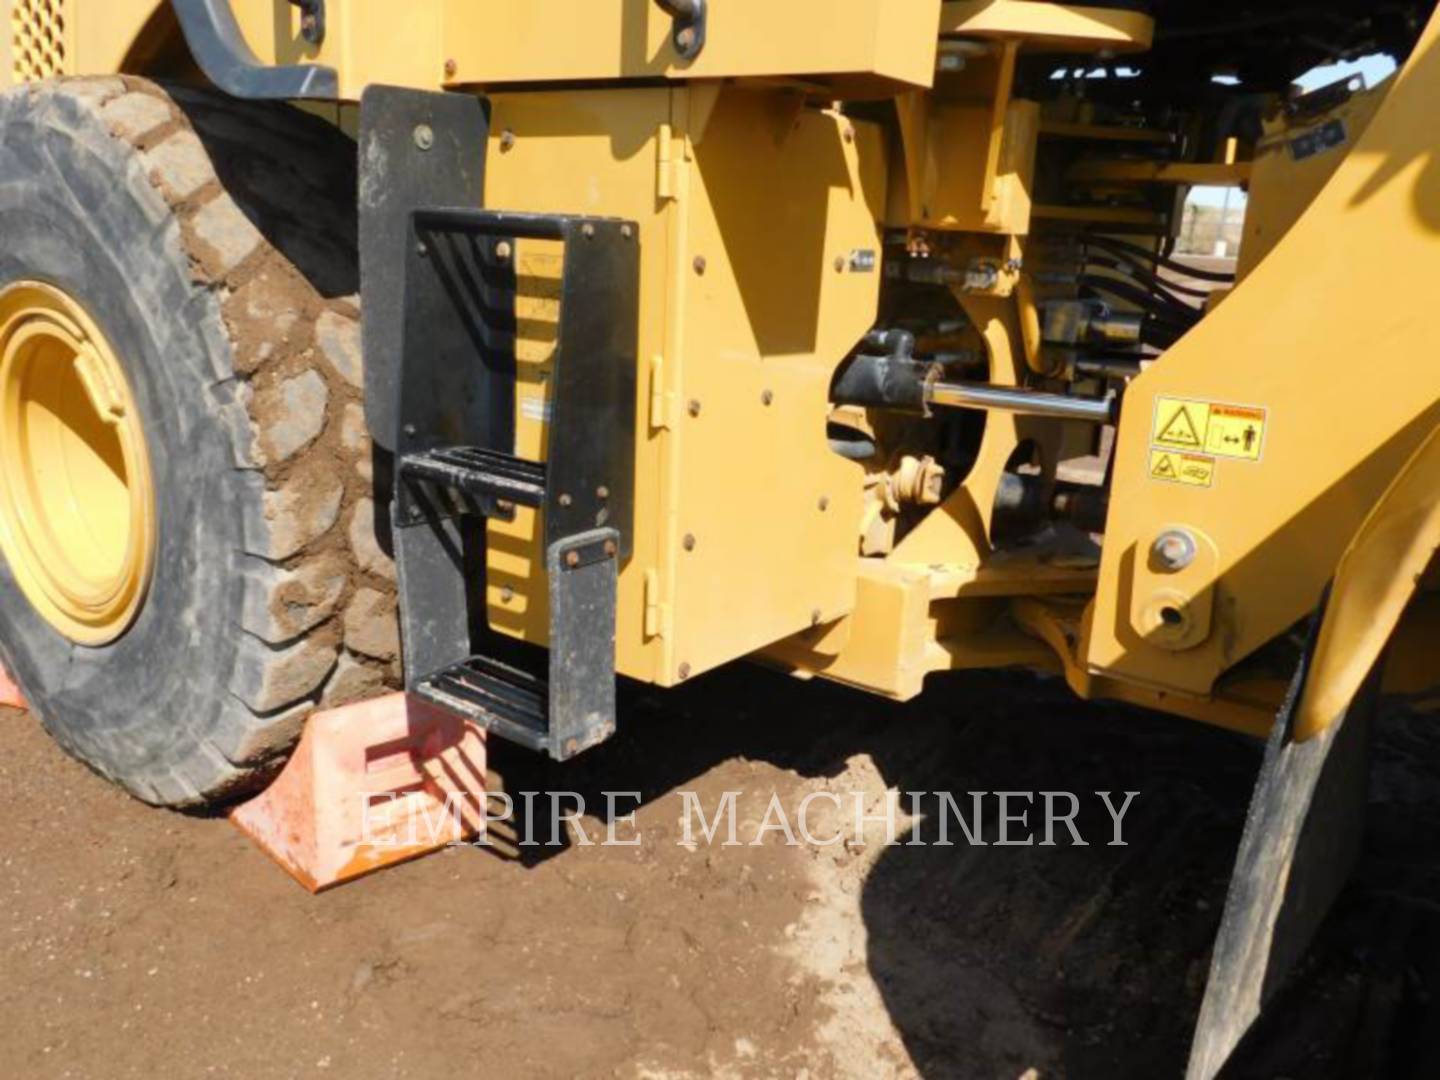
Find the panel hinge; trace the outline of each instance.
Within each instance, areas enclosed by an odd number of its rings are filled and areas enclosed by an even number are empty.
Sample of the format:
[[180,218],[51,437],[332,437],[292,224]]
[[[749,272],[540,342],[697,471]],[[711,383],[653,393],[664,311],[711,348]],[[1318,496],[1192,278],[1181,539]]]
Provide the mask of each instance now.
[[674,136],[672,125],[668,123],[659,124],[657,139],[657,197],[663,201],[672,201],[677,199],[676,168],[674,153]]
[[646,638],[667,638],[670,632],[670,606],[661,602],[658,572],[654,568],[644,571],[644,624],[643,631]]
[[650,425],[653,430],[668,430],[672,428],[674,420],[673,414],[676,394],[667,388],[664,357],[657,354],[652,356],[650,364],[650,391],[649,395]]

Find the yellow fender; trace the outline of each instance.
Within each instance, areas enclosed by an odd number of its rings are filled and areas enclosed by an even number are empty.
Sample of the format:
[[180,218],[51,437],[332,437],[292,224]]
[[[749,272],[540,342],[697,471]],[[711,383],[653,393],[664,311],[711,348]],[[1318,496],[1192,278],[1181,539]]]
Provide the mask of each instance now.
[[1440,431],[1437,427],[1411,457],[1360,528],[1338,564],[1304,694],[1294,721],[1293,738],[1299,743],[1320,735],[1342,716],[1379,659],[1416,591],[1416,586],[1440,544]]

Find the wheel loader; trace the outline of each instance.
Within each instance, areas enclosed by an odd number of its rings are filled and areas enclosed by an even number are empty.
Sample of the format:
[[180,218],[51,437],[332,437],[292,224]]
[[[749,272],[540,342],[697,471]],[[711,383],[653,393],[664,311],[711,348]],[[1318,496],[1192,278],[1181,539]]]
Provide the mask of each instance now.
[[[1382,694],[1420,700],[1431,687],[1440,459],[1440,324],[1431,318],[1440,276],[1440,20],[1425,0],[1265,5],[1229,0],[409,0],[2,0],[0,92],[0,659],[66,750],[148,803],[179,808],[222,804],[268,783],[315,712],[398,688],[434,710],[564,762],[616,732],[616,676],[669,688],[742,657],[904,701],[945,671],[1012,666],[1062,676],[1080,697],[1134,703],[1268,742],[1214,955],[1188,1075],[1215,1076],[1299,955],[1354,864],[1365,797],[1367,719]],[[1246,193],[1239,259],[1181,257],[1186,204],[1197,187]],[[1344,77],[1302,92],[1296,78],[1326,65],[1383,53],[1401,69],[1379,86]]]

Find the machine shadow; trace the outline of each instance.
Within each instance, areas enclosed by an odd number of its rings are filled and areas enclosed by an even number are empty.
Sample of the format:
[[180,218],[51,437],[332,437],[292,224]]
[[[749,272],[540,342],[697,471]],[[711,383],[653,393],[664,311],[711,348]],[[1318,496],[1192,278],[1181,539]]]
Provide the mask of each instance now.
[[[1064,826],[1056,828],[1057,847],[1000,847],[992,801],[981,837],[992,847],[888,847],[870,872],[862,897],[871,971],[918,1070],[927,1078],[994,1076],[997,1063],[1073,1078],[1183,1075],[1261,750],[1249,740],[1137,710],[1068,701],[1059,687],[1016,677],[1006,699],[983,707],[926,759],[892,778],[913,791],[1072,791],[1081,798],[1077,829],[1091,847],[1068,847]],[[1433,720],[1390,706],[1373,722],[1371,782],[1362,861],[1301,962],[1222,1075],[1246,1080],[1301,1075],[1322,1080],[1380,1077],[1414,1080],[1440,1075],[1440,814],[1429,796],[1440,782],[1440,732]],[[1091,792],[1140,791],[1124,822],[1125,847],[1112,847],[1111,816]],[[934,842],[934,828],[926,822],[919,837]]]
[[[1238,737],[1131,709],[1077,703],[1058,684],[994,675],[988,693],[966,695],[967,722],[948,736],[938,730],[929,754],[901,769],[882,769],[906,790],[953,793],[977,840],[957,836],[950,808],[952,847],[935,846],[938,818],[948,810],[933,794],[922,802],[923,815],[906,843],[886,849],[872,868],[861,896],[862,913],[869,935],[869,968],[916,1067],[926,1078],[1019,1075],[1033,1067],[1046,1077],[1180,1076],[1259,758],[1259,747]],[[1056,820],[1047,840],[1044,792],[1073,794],[1079,808],[1074,830],[1087,846],[1078,846],[1065,823]],[[1002,830],[997,799],[983,798],[978,816],[967,792],[1027,792],[1009,805],[1013,814],[1029,809],[1027,823]],[[1118,813],[1128,792],[1138,792],[1117,829],[1101,791]],[[1051,803],[1063,815],[1070,800],[1056,795]]]
[[[622,683],[619,736],[566,766],[506,745],[492,744],[492,763],[510,791],[574,791],[604,821],[604,791],[638,791],[647,805],[735,757],[791,771],[801,779],[839,777],[855,755],[869,755],[887,785],[902,792],[921,792],[919,828],[878,852],[858,903],[868,937],[867,969],[915,1066],[928,1079],[1022,1074],[1033,1066],[1045,1077],[1180,1076],[1183,1072],[1262,745],[1256,741],[1136,709],[1077,701],[1061,683],[1016,673],[963,674],[945,678],[915,702],[899,706],[822,682],[804,683],[755,666],[735,665],[668,692]],[[1385,716],[1375,725],[1375,776],[1363,864],[1291,982],[1238,1055],[1227,1076],[1435,1076],[1440,1054],[1440,813],[1425,802],[1440,776],[1440,736],[1416,722]],[[1037,792],[1028,821],[1038,846],[999,846],[997,802],[989,796],[976,821],[969,792]],[[1074,792],[1080,804],[1074,826],[1089,846],[1075,847],[1063,822],[1045,847],[1042,792]],[[980,844],[971,845],[949,810],[950,847],[937,846],[938,792],[951,792]],[[1127,791],[1139,792],[1123,820],[1123,847],[1115,846],[1112,816],[1096,793],[1109,791],[1118,810]],[[522,849],[527,862],[565,855],[564,846]]]
[[[1059,681],[1009,673],[952,675],[915,702],[899,706],[820,681],[804,683],[759,667],[737,664],[669,692],[622,685],[620,734],[610,743],[562,767],[508,746],[493,746],[492,763],[508,791],[575,791],[585,798],[588,811],[604,821],[603,791],[639,791],[646,805],[734,757],[766,763],[808,779],[839,777],[855,755],[869,755],[887,785],[902,792],[951,792],[974,829],[968,792],[1075,792],[1081,808],[1074,824],[1090,847],[1072,847],[1064,824],[1057,826],[1055,847],[970,846],[951,813],[951,847],[934,846],[939,800],[922,796],[919,835],[902,835],[876,857],[858,902],[869,939],[868,969],[916,1066],[925,1077],[992,1076],[997,1063],[1075,1076],[1176,1075],[1182,1067],[1262,746],[1250,740],[1136,710],[1079,703]],[[1140,792],[1124,819],[1124,847],[1110,847],[1114,826],[1098,791],[1110,791],[1118,810],[1127,790]],[[994,798],[985,799],[977,839],[993,845],[999,831]],[[522,858],[537,861],[563,855],[564,847],[522,848]],[[1029,822],[1043,840],[1042,799],[1037,793]],[[903,846],[918,837],[930,846]],[[544,840],[546,823],[531,833]]]

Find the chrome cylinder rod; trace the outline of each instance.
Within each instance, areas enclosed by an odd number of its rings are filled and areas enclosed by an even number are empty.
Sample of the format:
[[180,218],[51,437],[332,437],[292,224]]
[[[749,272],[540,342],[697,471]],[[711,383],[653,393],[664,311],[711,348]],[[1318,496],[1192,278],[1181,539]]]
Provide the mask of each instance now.
[[926,388],[926,401],[931,406],[1003,411],[1025,416],[1080,421],[1101,424],[1111,422],[1115,417],[1115,402],[1113,398],[1101,400],[1079,398],[1021,388],[999,387],[983,384],[944,382],[932,382]]

